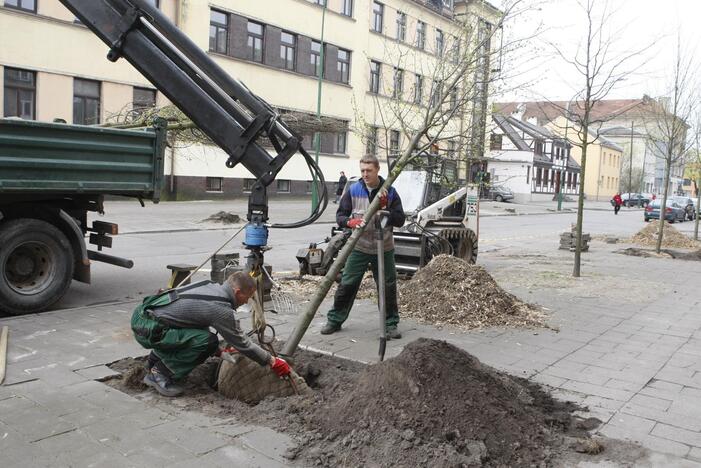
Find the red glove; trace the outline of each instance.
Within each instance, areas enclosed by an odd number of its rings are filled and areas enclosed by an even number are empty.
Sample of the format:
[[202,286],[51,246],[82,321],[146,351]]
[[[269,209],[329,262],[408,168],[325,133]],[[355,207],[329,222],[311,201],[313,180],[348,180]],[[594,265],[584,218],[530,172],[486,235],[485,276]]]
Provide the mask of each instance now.
[[365,224],[362,218],[354,218],[347,221],[347,227],[351,228],[352,229],[356,229],[364,226]]
[[274,363],[270,366],[274,373],[275,372],[278,377],[282,378],[287,376],[290,374],[291,370],[288,364],[285,360],[278,357],[274,357]]
[[380,209],[382,210],[386,210],[388,205],[388,196],[386,191],[383,191],[381,195],[380,196]]

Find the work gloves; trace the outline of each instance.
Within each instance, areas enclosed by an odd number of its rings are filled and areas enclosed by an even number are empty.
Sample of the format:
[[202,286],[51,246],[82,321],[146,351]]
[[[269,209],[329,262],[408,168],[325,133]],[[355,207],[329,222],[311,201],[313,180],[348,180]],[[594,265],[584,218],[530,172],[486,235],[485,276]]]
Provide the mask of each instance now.
[[386,190],[383,190],[380,195],[380,209],[382,210],[386,210],[388,206],[388,195]]
[[278,377],[283,378],[290,374],[291,370],[288,364],[283,358],[275,357],[271,365],[271,369],[275,372]]
[[361,218],[352,218],[354,219],[349,219],[347,222],[347,227],[354,229],[362,228],[365,224],[363,219]]

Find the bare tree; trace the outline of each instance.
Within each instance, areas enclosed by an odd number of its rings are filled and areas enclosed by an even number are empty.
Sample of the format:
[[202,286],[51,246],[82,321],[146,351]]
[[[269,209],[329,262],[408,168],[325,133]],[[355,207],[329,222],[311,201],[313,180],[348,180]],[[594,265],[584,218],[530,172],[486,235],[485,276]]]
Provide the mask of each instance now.
[[678,170],[683,167],[684,159],[695,142],[694,138],[687,138],[687,133],[698,106],[698,91],[696,87],[698,70],[698,66],[695,62],[693,55],[683,50],[680,37],[678,36],[673,65],[670,71],[668,89],[665,96],[658,100],[659,106],[648,115],[648,126],[655,152],[655,156],[664,164],[663,175],[663,191],[660,209],[660,220],[656,246],[656,252],[660,253],[664,232],[664,222],[672,170]]
[[617,12],[612,9],[608,0],[576,0],[584,16],[586,30],[574,53],[564,49],[561,45],[550,42],[550,45],[560,59],[570,66],[579,78],[581,87],[576,92],[568,105],[551,103],[568,122],[572,129],[573,138],[569,142],[581,148],[581,164],[579,195],[576,228],[576,244],[573,271],[573,277],[581,276],[581,261],[584,189],[586,178],[587,157],[589,148],[598,138],[601,127],[605,122],[615,118],[615,115],[599,115],[595,108],[599,102],[606,98],[635,68],[635,62],[648,47],[622,53],[616,51],[616,42],[622,35],[620,29],[612,31],[612,20]]
[[[459,20],[444,42],[435,44],[434,59],[423,52],[407,52],[407,48],[388,39],[382,57],[368,57],[372,69],[381,63],[378,73],[371,73],[370,92],[374,94],[371,109],[361,108],[363,104],[356,102],[356,122],[354,130],[362,135],[368,151],[395,161],[382,188],[388,189],[407,165],[424,152],[435,153],[438,147],[451,144],[453,150],[441,152],[442,156],[457,157],[462,147],[467,153],[464,171],[469,171],[469,158],[477,157],[476,151],[483,150],[486,139],[485,125],[490,91],[492,64],[499,63],[507,49],[515,50],[519,44],[502,45],[500,36],[505,21],[524,11],[524,0],[510,0],[500,14],[494,16],[491,24],[477,15],[468,14]],[[362,233],[362,229],[356,229],[343,247],[302,314],[294,331],[286,343],[283,353],[289,355],[293,354],[322,302]],[[375,197],[363,217],[366,224],[370,222],[379,208],[379,197]],[[399,147],[393,143],[392,132],[398,132],[407,141]],[[404,88],[403,83],[410,74],[415,84],[410,88]],[[445,50],[438,49],[445,45]]]

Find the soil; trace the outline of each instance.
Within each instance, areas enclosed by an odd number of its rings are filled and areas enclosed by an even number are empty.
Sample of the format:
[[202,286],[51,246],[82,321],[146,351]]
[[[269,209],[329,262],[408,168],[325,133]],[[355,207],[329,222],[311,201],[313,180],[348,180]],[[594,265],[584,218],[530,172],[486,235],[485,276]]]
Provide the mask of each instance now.
[[661,249],[659,254],[653,249],[644,249],[632,247],[617,251],[617,253],[646,258],[661,258],[676,259],[692,261],[701,261],[701,249],[699,250],[688,252],[680,251],[669,249]]
[[219,211],[202,220],[201,222],[215,222],[225,224],[240,224],[241,220],[240,216],[236,214],[224,211]]
[[545,327],[546,315],[541,308],[521,301],[513,295],[503,290],[483,267],[470,264],[461,259],[448,255],[439,255],[423,268],[417,272],[411,280],[399,285],[399,305],[402,316],[413,318],[421,322],[440,326],[445,325],[452,325],[465,329],[472,329],[495,326],[534,327]]
[[[668,223],[666,223],[664,229],[662,247],[669,248],[696,249],[701,248],[701,243],[697,242],[680,232]],[[631,242],[637,244],[645,246],[656,246],[659,227],[659,220],[651,220],[650,223],[632,237]]]
[[[239,421],[268,426],[291,435],[299,444],[285,454],[290,461],[307,466],[421,466],[444,467],[467,466],[560,466],[559,458],[578,450],[601,451],[604,445],[590,440],[587,431],[599,425],[595,418],[584,420],[573,415],[578,408],[573,404],[554,400],[539,386],[526,380],[515,378],[484,365],[468,353],[442,341],[420,339],[407,345],[399,356],[377,364],[367,365],[301,350],[295,355],[294,367],[313,390],[311,396],[295,396],[265,400],[254,406],[225,398],[210,387],[218,365],[218,359],[213,358],[193,371],[185,383],[186,395],[175,399],[163,398],[128,378],[108,380],[108,384],[164,407],[200,411],[212,417],[234,417]],[[109,366],[133,377],[135,367],[143,367],[143,360],[128,358]]]

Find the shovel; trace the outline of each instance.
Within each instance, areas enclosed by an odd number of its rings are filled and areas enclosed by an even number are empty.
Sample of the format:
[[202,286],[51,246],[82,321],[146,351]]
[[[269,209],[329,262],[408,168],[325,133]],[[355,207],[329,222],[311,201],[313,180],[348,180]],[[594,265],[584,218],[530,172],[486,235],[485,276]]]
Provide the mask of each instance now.
[[378,275],[377,281],[378,287],[378,298],[380,334],[379,361],[383,361],[386,349],[386,322],[385,277],[384,250],[383,229],[387,223],[388,211],[378,211],[375,220],[375,230],[377,247]]

